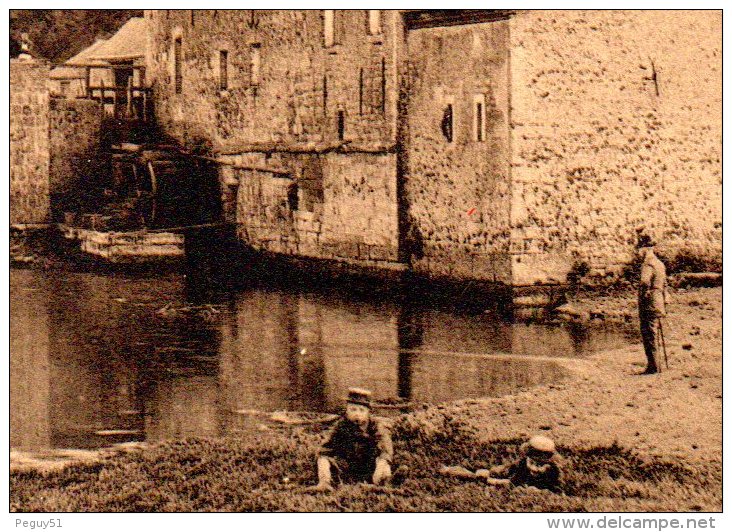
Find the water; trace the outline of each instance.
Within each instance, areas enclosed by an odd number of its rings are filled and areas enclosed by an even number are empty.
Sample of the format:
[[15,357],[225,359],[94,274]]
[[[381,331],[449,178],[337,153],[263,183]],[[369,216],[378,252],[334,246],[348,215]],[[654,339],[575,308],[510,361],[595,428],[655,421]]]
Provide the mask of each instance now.
[[12,270],[10,274],[11,326],[11,447],[24,450],[59,448],[95,448],[125,441],[156,441],[193,436],[220,436],[241,430],[250,411],[339,411],[348,386],[361,386],[373,390],[376,399],[433,402],[508,394],[533,385],[561,380],[566,371],[554,361],[556,357],[582,357],[596,350],[626,344],[628,338],[619,330],[504,323],[488,315],[468,316],[426,308],[405,307],[392,303],[353,302],[350,297],[261,288],[232,293],[213,308],[184,310],[191,296],[182,276],[174,274],[144,278],[83,273]]

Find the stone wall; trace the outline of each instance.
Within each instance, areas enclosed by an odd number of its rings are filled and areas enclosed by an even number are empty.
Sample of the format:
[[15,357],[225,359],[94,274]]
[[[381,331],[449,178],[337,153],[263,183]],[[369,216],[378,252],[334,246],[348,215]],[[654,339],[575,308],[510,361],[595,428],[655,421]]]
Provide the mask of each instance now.
[[[151,27],[147,77],[154,88],[157,118],[165,132],[191,146],[205,145],[215,150],[233,153],[247,151],[244,146],[276,143],[280,148],[307,143],[338,142],[338,111],[344,112],[344,140],[356,144],[382,145],[394,142],[396,113],[393,23],[396,12],[384,12],[381,35],[367,35],[365,10],[337,11],[337,23],[343,30],[339,44],[324,47],[323,10],[234,10],[154,10],[145,12]],[[182,56],[180,92],[176,92],[174,51],[176,39],[180,39]],[[226,51],[226,89],[221,86],[221,51]],[[258,67],[251,66],[255,53],[259,56]]]
[[48,74],[50,69],[48,64],[31,60],[10,59],[10,224],[32,224],[47,223],[49,219],[49,108]]
[[573,263],[587,262],[598,274],[617,272],[630,259],[636,227],[642,225],[660,241],[660,251],[668,256],[685,249],[705,257],[721,257],[721,134],[721,20],[721,11],[531,11],[521,12],[511,19],[512,237],[513,281],[519,284],[554,279],[562,280]]
[[[267,250],[315,257],[354,259],[382,264],[399,260],[428,275],[497,281],[520,285],[564,281],[572,266],[587,262],[598,275],[617,273],[630,260],[636,228],[642,225],[662,243],[660,251],[667,256],[684,251],[711,258],[721,256],[721,11],[518,11],[508,20],[406,30],[399,11],[382,11],[382,33],[369,35],[366,10],[336,11],[337,45],[324,46],[323,10],[149,11],[148,78],[153,86],[157,119],[163,132],[191,149],[212,153],[226,162],[219,173],[226,215],[247,242]],[[453,138],[447,141],[442,126],[448,104],[453,108]],[[476,139],[476,102],[483,102],[482,138]],[[180,83],[176,84],[175,40],[180,42]]]
[[240,238],[254,247],[277,253],[332,259],[353,259],[372,266],[397,261],[398,245],[396,194],[396,182],[393,172],[395,155],[359,154],[339,154],[309,155],[275,154],[269,157],[253,153],[225,158],[232,164],[224,167],[225,183],[235,183],[235,214]]
[[[396,176],[396,65],[394,47],[396,12],[383,12],[381,32],[373,35],[367,30],[367,10],[336,11],[336,44],[325,47],[323,11],[250,11],[179,10],[146,12],[151,27],[147,74],[154,91],[156,118],[162,131],[190,149],[208,151],[223,161],[220,172],[225,218],[237,224],[239,237],[252,246],[272,252],[323,258],[354,260],[369,266],[397,261],[398,248]],[[175,51],[177,38],[181,49],[180,82],[176,88]],[[224,56],[226,76],[222,76]]]
[[[504,20],[470,25],[410,30],[408,38],[409,70],[406,122],[407,128],[405,148],[404,201],[407,206],[410,259],[415,269],[433,275],[511,282],[511,273],[507,265],[510,200],[508,116],[508,22]],[[446,116],[452,112],[451,139],[443,129]]]
[[54,219],[61,219],[64,210],[75,209],[84,193],[88,191],[100,177],[100,172],[104,166],[101,149],[102,127],[102,114],[101,103],[91,100],[52,98],[50,104],[50,192],[53,215]]

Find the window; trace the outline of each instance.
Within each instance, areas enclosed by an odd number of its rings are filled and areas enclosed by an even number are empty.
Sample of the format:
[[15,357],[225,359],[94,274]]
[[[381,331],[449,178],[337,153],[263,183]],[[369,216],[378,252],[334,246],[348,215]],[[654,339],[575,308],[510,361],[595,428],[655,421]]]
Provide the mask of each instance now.
[[335,10],[324,10],[323,16],[324,30],[324,46],[327,47],[333,46],[335,43]]
[[258,86],[260,82],[261,58],[261,43],[255,43],[251,45],[250,54],[250,86]]
[[174,76],[175,94],[182,94],[182,64],[181,66],[182,58],[182,37],[177,37],[174,42],[173,58],[174,64]]
[[442,134],[450,144],[453,140],[454,122],[453,113],[453,104],[448,102],[445,108],[444,107],[443,116],[441,122],[441,128]]
[[228,51],[222,49],[219,53],[219,86],[220,90],[228,90]]
[[485,103],[485,95],[481,94],[482,95],[475,95],[473,99],[473,141],[482,142],[485,140],[485,130],[486,126],[485,121],[486,116]]
[[338,140],[344,140],[345,134],[345,113],[343,110],[339,110],[337,116],[337,124]]
[[328,81],[327,76],[323,76],[323,114],[325,115],[327,114],[328,96]]
[[60,91],[61,95],[66,96],[68,96],[70,91],[70,81],[61,81],[60,84]]
[[382,115],[385,114],[386,108],[386,63],[385,58],[381,58],[381,76],[380,99],[380,111]]
[[342,42],[343,34],[344,33],[343,22],[340,12],[335,10],[323,10],[323,24],[324,46],[327,47],[331,47]]
[[368,30],[370,35],[377,35],[381,34],[382,30],[381,23],[381,10],[368,10]]
[[364,71],[362,67],[359,71],[359,115],[364,115]]

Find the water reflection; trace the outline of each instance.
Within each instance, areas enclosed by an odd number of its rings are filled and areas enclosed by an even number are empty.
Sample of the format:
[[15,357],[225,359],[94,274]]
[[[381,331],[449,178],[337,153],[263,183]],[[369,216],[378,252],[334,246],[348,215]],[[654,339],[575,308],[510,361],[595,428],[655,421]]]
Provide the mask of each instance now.
[[190,295],[181,277],[171,275],[152,278],[113,277],[82,273],[47,273],[15,269],[11,273],[11,447],[23,449],[92,448],[130,440],[158,441],[173,438],[222,435],[242,428],[250,421],[244,413],[254,410],[338,411],[348,386],[370,387],[377,398],[437,402],[469,397],[505,395],[523,387],[559,379],[563,370],[550,357],[579,356],[626,340],[620,332],[506,324],[487,316],[462,316],[415,306],[355,302],[329,295],[259,289],[230,294],[213,309],[219,312],[190,310]]

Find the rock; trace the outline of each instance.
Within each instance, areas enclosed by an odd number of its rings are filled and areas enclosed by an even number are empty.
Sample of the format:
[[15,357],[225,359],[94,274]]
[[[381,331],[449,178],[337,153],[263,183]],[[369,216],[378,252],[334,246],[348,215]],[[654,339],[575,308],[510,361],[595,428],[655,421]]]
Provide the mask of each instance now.
[[589,312],[579,310],[572,306],[572,305],[568,303],[555,308],[553,311],[557,316],[563,319],[567,319],[573,321],[589,321],[590,317]]
[[722,273],[703,272],[705,273],[680,273],[670,276],[669,281],[670,285],[677,288],[696,287],[713,287],[722,286]]

